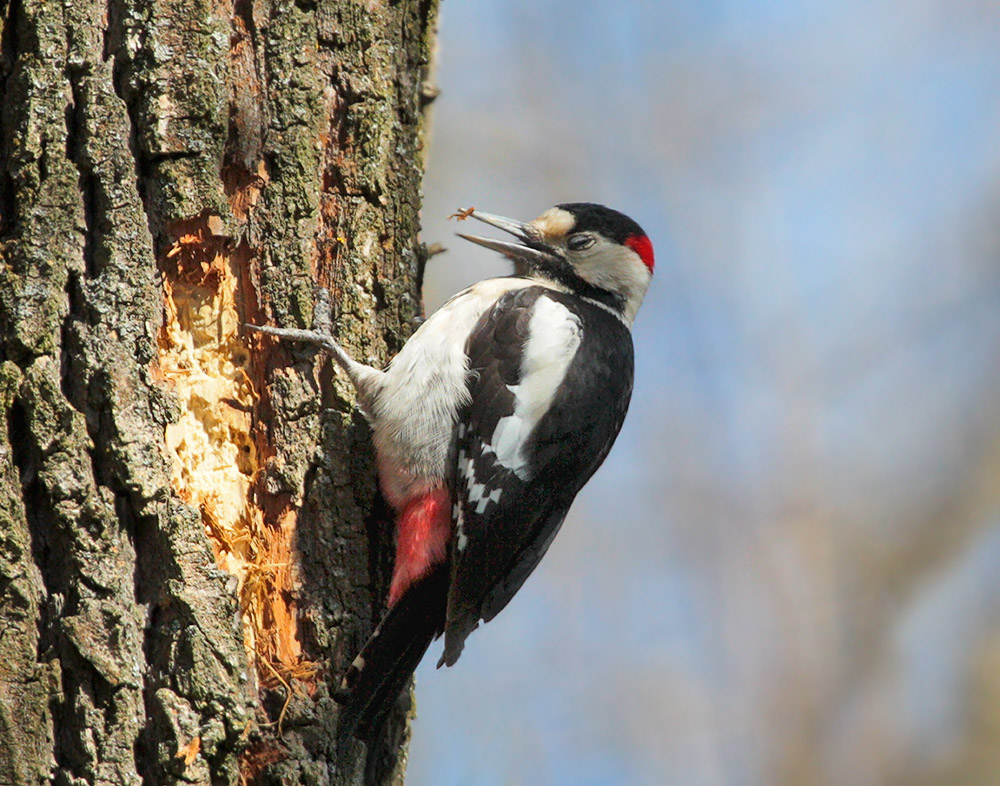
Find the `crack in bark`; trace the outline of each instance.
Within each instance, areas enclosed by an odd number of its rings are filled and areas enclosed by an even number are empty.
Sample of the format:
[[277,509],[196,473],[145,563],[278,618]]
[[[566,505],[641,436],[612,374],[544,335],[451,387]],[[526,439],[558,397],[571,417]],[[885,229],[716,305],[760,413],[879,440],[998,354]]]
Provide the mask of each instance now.
[[0,243],[12,233],[15,225],[16,195],[13,180],[6,166],[2,165],[0,172]]
[[158,163],[200,158],[202,154],[197,151],[192,151],[184,150],[182,151],[170,151],[151,153],[146,156],[146,162],[151,166]]
[[[154,241],[154,248],[162,247],[165,241],[162,224],[154,215],[149,206],[148,182],[152,165],[138,141],[139,122],[137,116],[136,96],[131,94],[127,79],[127,71],[133,66],[126,56],[125,10],[127,0],[107,0],[107,23],[104,36],[105,59],[112,59],[112,86],[116,95],[125,108],[129,123],[128,148],[136,167],[136,189],[143,207],[148,229]],[[144,47],[146,34],[144,27],[133,33],[139,37],[140,46]]]
[[[36,659],[38,663],[55,662],[65,676],[65,660],[61,655],[63,648],[58,621],[71,603],[71,585],[67,579],[68,570],[69,544],[55,524],[51,504],[39,474],[40,454],[29,426],[29,413],[20,399],[15,399],[11,405],[8,416],[8,437],[21,486],[22,504],[29,533],[32,559],[38,570],[45,592],[45,598],[39,609],[39,615],[35,623],[39,631]],[[53,753],[56,765],[62,769],[74,771],[74,763],[66,752],[67,743],[64,728],[66,701],[53,702],[51,715],[54,746]]]
[[0,120],[0,148],[3,152],[0,165],[0,241],[14,230],[15,194],[14,184],[9,169],[10,152],[7,131],[9,124],[9,81],[15,65],[19,47],[18,30],[21,0],[10,0],[5,9],[2,34],[0,34]]
[[0,105],[6,105],[8,80],[14,68],[20,47],[18,24],[21,8],[21,0],[11,0],[5,4],[2,36],[0,34]]
[[[19,399],[15,398],[11,403],[8,415],[8,439],[11,449],[13,462],[18,474],[21,490],[23,507],[28,520],[29,532],[38,533],[40,529],[36,521],[43,507],[37,503],[41,501],[41,488],[38,477],[37,457],[30,448],[30,434],[27,424],[27,412]],[[31,541],[34,562],[38,565],[43,565],[48,562],[43,540],[36,535]],[[43,583],[47,577],[43,571],[42,575]]]
[[88,278],[95,278],[100,272],[95,263],[95,218],[98,208],[97,184],[92,168],[84,150],[83,136],[85,132],[84,119],[84,102],[81,83],[83,76],[81,68],[68,68],[67,73],[71,94],[71,101],[67,104],[65,112],[66,138],[66,158],[75,165],[79,174],[78,181],[83,206],[84,228],[84,245],[83,250],[84,268]]
[[224,154],[225,166],[239,171],[239,180],[246,181],[260,176],[259,165],[266,140],[268,121],[266,115],[268,103],[265,93],[266,85],[262,52],[258,51],[258,33],[251,0],[237,0],[233,3],[232,28],[230,40],[230,68],[227,139]]
[[63,395],[72,406],[87,417],[88,430],[91,430],[91,425],[96,413],[89,412],[86,403],[86,395],[80,384],[82,380],[76,359],[80,357],[82,353],[75,331],[75,322],[84,319],[84,307],[85,299],[82,291],[83,283],[78,272],[70,271],[67,280],[65,290],[68,306],[68,311],[61,326],[60,344],[60,382]]

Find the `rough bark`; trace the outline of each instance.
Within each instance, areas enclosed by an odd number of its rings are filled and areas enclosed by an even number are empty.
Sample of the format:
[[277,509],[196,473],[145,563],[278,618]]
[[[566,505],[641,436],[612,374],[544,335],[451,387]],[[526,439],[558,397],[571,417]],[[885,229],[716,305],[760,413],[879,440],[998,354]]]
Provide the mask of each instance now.
[[400,346],[418,312],[423,252],[417,241],[422,127],[436,0],[286,2],[181,0],[0,0],[0,353],[0,551],[0,784],[323,783],[402,782],[409,708],[402,705],[378,745],[336,750],[333,686],[383,605],[391,536],[377,491],[367,429],[355,411],[350,388],[314,353],[246,336],[243,321],[310,327],[317,284],[330,290],[337,333],[357,357],[381,364]]

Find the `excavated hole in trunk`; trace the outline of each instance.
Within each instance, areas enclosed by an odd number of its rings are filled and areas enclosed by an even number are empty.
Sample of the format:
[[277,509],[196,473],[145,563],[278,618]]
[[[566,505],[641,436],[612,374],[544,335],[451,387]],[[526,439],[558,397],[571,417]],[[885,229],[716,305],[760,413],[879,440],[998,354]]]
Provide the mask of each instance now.
[[266,445],[254,429],[253,413],[260,403],[252,357],[239,333],[245,315],[240,292],[240,266],[248,263],[249,255],[211,231],[214,217],[198,217],[177,228],[176,239],[165,254],[162,264],[166,314],[159,338],[159,369],[180,403],[181,417],[166,428],[165,443],[172,460],[172,485],[181,499],[199,509],[219,566],[239,579],[238,590],[244,626],[245,646],[263,687],[277,688],[288,696],[292,679],[308,681],[317,673],[314,665],[302,657],[292,590],[296,581],[292,544],[295,522],[295,509],[269,514],[254,502],[262,492],[255,485],[262,471]]

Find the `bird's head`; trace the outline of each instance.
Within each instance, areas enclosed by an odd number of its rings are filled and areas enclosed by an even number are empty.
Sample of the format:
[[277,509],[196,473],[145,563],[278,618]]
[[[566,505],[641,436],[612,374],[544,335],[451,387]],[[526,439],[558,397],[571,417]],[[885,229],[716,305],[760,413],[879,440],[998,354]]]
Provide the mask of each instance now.
[[566,203],[550,208],[528,223],[475,210],[467,215],[507,232],[517,238],[517,242],[460,234],[465,239],[502,253],[514,262],[519,274],[552,282],[580,296],[602,303],[621,315],[627,324],[631,324],[651,281],[654,268],[654,256],[651,241],[636,222],[618,211],[594,203]]

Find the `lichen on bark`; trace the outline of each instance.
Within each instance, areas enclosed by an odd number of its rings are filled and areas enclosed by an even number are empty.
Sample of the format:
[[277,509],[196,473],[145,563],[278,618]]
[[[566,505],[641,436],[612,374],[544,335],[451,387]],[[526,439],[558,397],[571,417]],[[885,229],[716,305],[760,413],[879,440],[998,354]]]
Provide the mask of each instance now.
[[[3,4],[0,38],[0,396],[6,425],[0,437],[0,699],[0,781],[18,784],[50,779],[58,783],[389,782],[401,780],[406,707],[382,749],[337,751],[333,738],[337,710],[329,691],[381,608],[390,535],[379,504],[366,428],[353,409],[352,392],[312,353],[245,339],[237,329],[242,320],[308,326],[317,284],[332,291],[339,336],[358,356],[380,364],[401,345],[419,308],[417,238],[425,81],[433,35],[435,2],[260,2],[15,0]],[[208,497],[185,493],[175,449],[184,428],[201,429],[236,461],[239,494],[225,525],[251,522],[264,549],[253,574],[267,602],[248,610],[245,575],[232,576],[216,539]],[[217,357],[168,363],[164,348],[182,346],[199,329]],[[231,383],[180,390],[186,362],[192,374],[228,376]],[[272,648],[245,647],[240,606]],[[180,277],[178,263],[206,266]],[[210,308],[225,284],[225,307]]]

